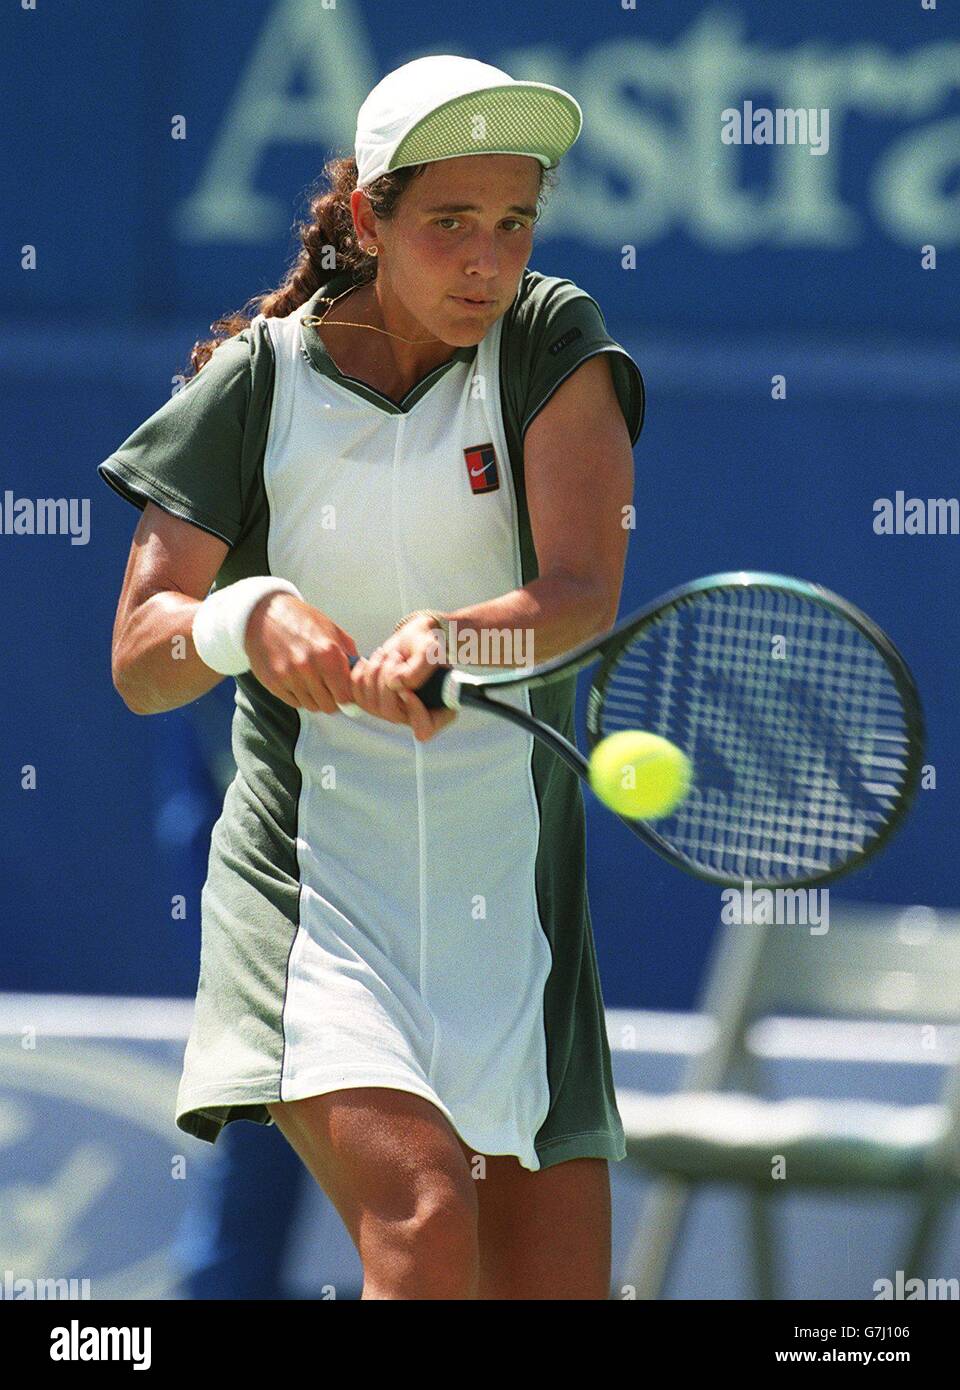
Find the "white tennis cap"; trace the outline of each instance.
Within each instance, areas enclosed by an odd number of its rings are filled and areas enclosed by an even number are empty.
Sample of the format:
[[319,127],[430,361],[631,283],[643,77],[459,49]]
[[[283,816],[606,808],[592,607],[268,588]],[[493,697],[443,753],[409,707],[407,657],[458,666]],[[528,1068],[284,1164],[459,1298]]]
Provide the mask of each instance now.
[[576,140],[582,127],[582,109],[571,95],[556,87],[538,82],[516,81],[498,68],[476,60],[452,55],[436,55],[414,60],[392,71],[373,88],[359,109],[356,136],[357,187],[363,187],[385,173],[405,166],[482,153],[524,154],[538,159],[544,167],[553,167]]

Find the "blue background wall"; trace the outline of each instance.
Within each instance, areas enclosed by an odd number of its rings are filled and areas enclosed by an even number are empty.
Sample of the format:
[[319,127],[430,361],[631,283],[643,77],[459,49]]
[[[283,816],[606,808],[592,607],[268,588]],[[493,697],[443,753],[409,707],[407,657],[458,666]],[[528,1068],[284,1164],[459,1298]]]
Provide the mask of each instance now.
[[[141,720],[127,712],[110,685],[110,629],[136,513],[96,479],[96,465],[167,398],[194,342],[215,318],[280,281],[296,246],[291,230],[326,156],[351,149],[356,108],[375,81],[400,62],[432,52],[461,52],[572,90],[585,110],[585,133],[563,164],[530,261],[534,269],[569,277],[598,299],[611,331],[636,357],[648,383],[648,420],[637,449],[636,514],[622,612],[682,580],[725,568],[762,568],[816,579],[859,603],[894,637],[916,674],[926,706],[936,781],[885,855],[833,892],[865,899],[956,905],[960,899],[957,841],[957,536],[875,536],[872,525],[876,497],[957,495],[960,28],[950,6],[877,0],[870,7],[681,1],[629,10],[613,0],[540,4],[533,11],[499,0],[463,9],[428,0],[392,7],[350,0],[220,0],[58,7],[40,0],[35,11],[4,7],[0,48],[13,57],[6,86],[2,217],[0,389],[6,432],[0,495],[90,498],[91,540],[0,534],[0,567],[6,601],[0,862],[2,989],[192,995],[199,947],[199,891],[218,790],[207,768],[212,727],[230,715],[227,685],[194,708]],[[659,1007],[688,1005],[720,905],[717,891],[672,871],[590,804],[591,897],[607,1003]],[[756,105],[830,107],[830,150],[723,146],[719,112],[748,98]],[[187,895],[187,919],[171,919],[171,896]],[[37,790],[20,789],[23,765],[37,766]],[[921,270],[921,246],[936,246],[937,269]],[[786,400],[771,399],[773,374],[786,375]],[[186,118],[186,140],[171,139],[173,117]]]

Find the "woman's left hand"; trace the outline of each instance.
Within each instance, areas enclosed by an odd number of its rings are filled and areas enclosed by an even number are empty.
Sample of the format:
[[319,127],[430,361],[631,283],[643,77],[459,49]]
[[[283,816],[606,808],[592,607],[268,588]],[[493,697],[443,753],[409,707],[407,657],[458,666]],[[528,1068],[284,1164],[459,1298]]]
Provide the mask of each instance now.
[[351,676],[355,703],[367,712],[390,721],[408,723],[418,741],[427,742],[456,719],[456,710],[428,710],[414,692],[434,672],[442,654],[435,625],[428,615],[418,615],[385,640],[369,658],[361,658],[352,669]]

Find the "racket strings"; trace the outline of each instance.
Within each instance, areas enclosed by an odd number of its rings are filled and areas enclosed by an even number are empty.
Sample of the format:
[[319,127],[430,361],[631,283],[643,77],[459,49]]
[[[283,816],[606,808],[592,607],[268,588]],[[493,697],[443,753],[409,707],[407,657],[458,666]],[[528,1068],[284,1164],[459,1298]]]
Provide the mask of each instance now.
[[702,594],[669,610],[662,619],[635,636],[607,674],[599,715],[599,737],[626,728],[645,728],[673,741],[687,753],[694,767],[694,788],[674,816],[656,823],[657,833],[698,866],[733,877],[775,879],[822,873],[864,851],[892,816],[909,769],[909,734],[895,677],[870,639],[844,617],[810,599],[781,591],[752,587]]

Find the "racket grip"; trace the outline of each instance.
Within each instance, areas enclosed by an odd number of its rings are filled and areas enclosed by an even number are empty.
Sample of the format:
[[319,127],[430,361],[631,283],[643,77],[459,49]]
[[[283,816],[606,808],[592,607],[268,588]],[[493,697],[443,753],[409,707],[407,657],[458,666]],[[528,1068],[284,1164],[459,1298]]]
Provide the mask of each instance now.
[[443,687],[445,678],[452,668],[448,665],[438,665],[427,679],[415,692],[426,708],[431,709],[445,709],[443,698]]
[[[452,668],[448,665],[439,664],[423,684],[414,691],[427,709],[441,709],[445,708],[442,696],[444,679]],[[351,670],[360,658],[351,656],[348,658]]]

